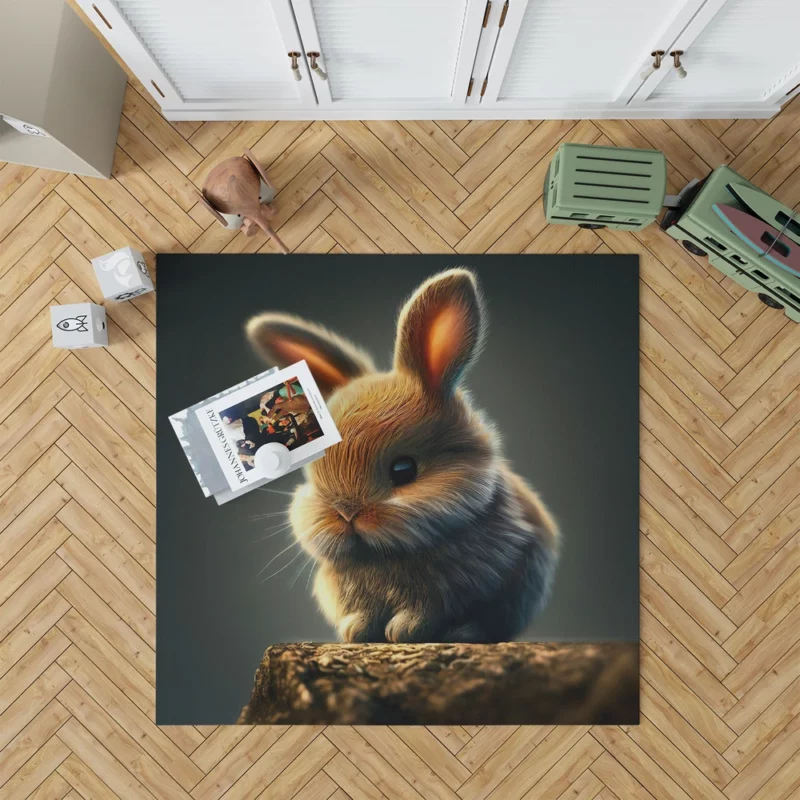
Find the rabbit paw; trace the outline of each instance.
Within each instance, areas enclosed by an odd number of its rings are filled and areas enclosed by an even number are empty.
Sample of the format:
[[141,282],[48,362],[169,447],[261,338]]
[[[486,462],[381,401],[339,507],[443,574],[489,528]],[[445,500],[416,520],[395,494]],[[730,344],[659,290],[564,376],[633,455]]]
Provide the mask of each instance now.
[[407,609],[402,609],[391,618],[385,629],[385,637],[388,642],[395,643],[404,643],[425,641],[424,619],[422,615]]
[[446,642],[473,643],[483,643],[488,641],[486,634],[481,626],[473,622],[467,622],[447,629],[443,635],[441,641]]
[[338,631],[341,638],[344,642],[351,643],[365,642],[368,641],[368,628],[369,626],[367,617],[363,614],[356,612],[344,616],[338,623]]

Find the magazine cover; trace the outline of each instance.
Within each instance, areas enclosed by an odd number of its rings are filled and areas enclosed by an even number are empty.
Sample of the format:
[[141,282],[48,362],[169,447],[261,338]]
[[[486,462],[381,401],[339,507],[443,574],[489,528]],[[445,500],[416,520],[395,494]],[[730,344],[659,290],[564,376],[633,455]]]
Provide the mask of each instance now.
[[266,444],[275,442],[285,446],[291,454],[291,469],[342,440],[305,361],[300,361],[243,387],[239,390],[197,408],[195,413],[231,491],[241,490],[263,479],[258,467],[258,450]]

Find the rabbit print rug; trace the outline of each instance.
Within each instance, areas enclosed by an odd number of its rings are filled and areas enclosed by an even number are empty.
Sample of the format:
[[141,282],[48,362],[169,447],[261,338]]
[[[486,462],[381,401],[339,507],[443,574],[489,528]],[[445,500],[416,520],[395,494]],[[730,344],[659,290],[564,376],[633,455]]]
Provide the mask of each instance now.
[[[638,586],[638,260],[636,256],[259,255],[186,255],[158,256],[157,497],[157,720],[159,724],[638,724]],[[205,496],[169,417],[274,368],[277,385],[227,408],[213,430],[227,430],[232,443],[223,450],[241,473],[258,476],[259,447],[298,447],[315,441],[315,456],[301,467],[224,501]],[[335,426],[329,447],[320,448],[325,418]]]

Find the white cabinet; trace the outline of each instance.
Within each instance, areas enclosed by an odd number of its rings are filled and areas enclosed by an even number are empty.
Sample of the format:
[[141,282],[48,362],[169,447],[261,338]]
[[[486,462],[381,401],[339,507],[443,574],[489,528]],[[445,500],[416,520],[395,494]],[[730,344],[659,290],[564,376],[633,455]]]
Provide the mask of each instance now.
[[[794,0],[609,0],[514,0],[519,22],[501,29],[487,75],[486,89],[479,106],[493,106],[498,116],[516,116],[524,108],[545,115],[587,117],[691,117],[770,116],[800,88],[800,49],[795,42],[800,19],[800,1]],[[662,51],[660,69],[651,70],[654,51]]]
[[668,69],[656,75],[651,83],[636,100],[640,102],[645,98],[650,106],[705,102],[779,102],[800,84],[800,44],[798,40],[798,23],[800,19],[800,3],[796,0],[790,4],[783,0],[728,0],[724,2],[716,0],[707,4],[670,46],[670,50],[683,50],[682,61],[687,74],[685,79],[679,79],[676,70]]
[[[800,49],[794,44],[800,25],[800,0],[455,0],[202,0],[76,0],[158,101],[169,119],[482,118],[769,117],[800,90]],[[670,52],[677,51],[687,76],[681,79]],[[654,51],[664,52],[659,70],[650,70]]]
[[220,2],[200,0],[80,0],[80,4],[136,75],[165,109],[182,112],[228,110],[232,112],[275,107],[293,109],[316,103],[303,58],[299,64],[305,80],[295,81],[287,53],[301,50],[301,42],[294,27],[291,0],[227,0]]
[[320,53],[318,62],[327,74],[327,81],[314,72],[312,77],[319,106],[333,110],[338,106],[361,110],[366,113],[377,108],[440,108],[464,103],[486,0],[292,0],[295,19],[307,59],[313,53]]
[[483,102],[504,105],[608,105],[627,99],[633,81],[642,70],[642,59],[661,40],[674,36],[689,19],[696,0],[607,0],[600,2],[593,0],[517,0],[517,6],[525,6],[518,28],[507,25],[500,34]]

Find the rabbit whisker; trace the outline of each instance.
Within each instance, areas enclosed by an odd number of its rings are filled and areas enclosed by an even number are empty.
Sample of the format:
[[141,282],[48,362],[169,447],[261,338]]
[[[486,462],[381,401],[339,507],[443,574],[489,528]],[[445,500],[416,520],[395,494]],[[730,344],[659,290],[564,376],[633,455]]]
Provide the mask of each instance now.
[[282,528],[270,533],[263,537],[253,540],[253,543],[259,543],[265,541],[283,533],[285,533],[290,526],[286,526]]
[[[284,553],[296,546],[300,545],[300,541],[295,541],[281,551],[271,559],[264,566],[257,574],[258,575],[262,574],[276,559]],[[298,551],[302,553],[302,550]]]
[[287,519],[283,521],[277,521],[263,527],[262,529],[265,531],[269,531],[287,527],[287,526],[291,526],[291,521]]
[[288,513],[287,511],[280,511],[274,512],[253,515],[249,518],[252,520],[257,520],[279,516],[282,516]]
[[285,522],[279,522],[269,526],[264,527],[262,530],[265,532],[278,531],[286,529],[287,527],[291,527],[291,521]]
[[290,588],[294,588],[293,587],[299,578],[312,561],[312,557],[309,556],[307,560],[303,565],[300,570],[290,584]]
[[270,575],[266,578],[262,580],[262,584],[263,583],[277,575],[288,567],[301,555],[303,551],[301,550],[285,565]]
[[261,487],[257,491],[274,493],[287,496],[294,496],[294,493]]
[[289,519],[285,521],[276,521],[269,525],[265,527],[265,530],[271,530],[276,528],[285,526],[285,525],[290,523]]

